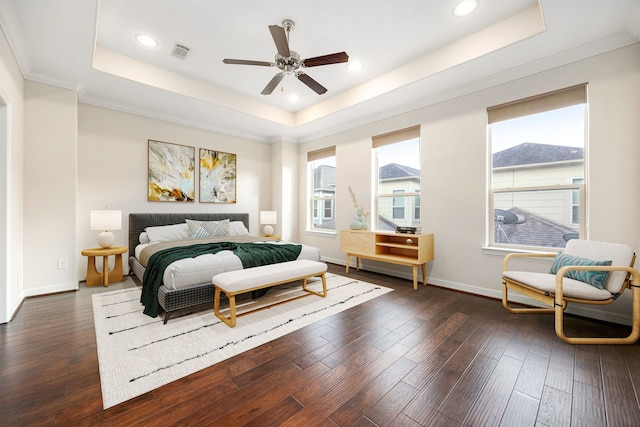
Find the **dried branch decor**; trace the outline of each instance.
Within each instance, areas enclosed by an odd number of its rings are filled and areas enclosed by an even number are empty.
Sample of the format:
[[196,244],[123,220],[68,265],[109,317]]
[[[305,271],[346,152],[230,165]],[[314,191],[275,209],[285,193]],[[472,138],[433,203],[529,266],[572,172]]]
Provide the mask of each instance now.
[[357,199],[351,187],[349,186],[348,188],[353,204],[356,209],[360,209],[362,212],[362,214],[365,218],[369,216],[370,213],[366,211],[362,205],[358,206]]

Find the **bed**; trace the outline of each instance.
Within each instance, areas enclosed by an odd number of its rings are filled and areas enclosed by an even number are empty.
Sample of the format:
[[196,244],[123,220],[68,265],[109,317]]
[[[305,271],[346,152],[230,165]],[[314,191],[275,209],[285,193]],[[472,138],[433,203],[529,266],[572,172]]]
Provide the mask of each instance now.
[[[196,243],[223,242],[263,242],[270,239],[249,234],[249,215],[245,213],[130,213],[128,238],[129,260],[130,272],[143,282],[146,263],[150,254],[165,245],[188,245]],[[168,266],[164,271],[161,284],[157,291],[157,303],[165,312],[164,323],[166,323],[175,311],[208,303],[212,304],[214,299],[214,288],[211,280],[214,274],[243,268],[241,261],[227,250],[213,255],[207,255],[177,260]],[[235,232],[233,236],[218,237],[203,239],[190,239],[182,234],[186,219],[194,221],[221,221],[228,220],[242,233]],[[179,234],[168,234],[171,240],[156,244],[141,242],[141,234],[147,239],[146,232],[161,230],[164,233],[177,227],[181,230]],[[319,249],[301,244],[301,249],[297,259],[320,260]],[[276,242],[272,240],[263,244],[286,245],[288,242]]]

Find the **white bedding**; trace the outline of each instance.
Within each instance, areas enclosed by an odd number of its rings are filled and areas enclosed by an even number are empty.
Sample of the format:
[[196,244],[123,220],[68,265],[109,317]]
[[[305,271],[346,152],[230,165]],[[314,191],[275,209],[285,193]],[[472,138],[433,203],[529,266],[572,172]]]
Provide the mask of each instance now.
[[[179,289],[193,285],[211,282],[214,275],[227,271],[239,270],[243,268],[240,258],[230,251],[221,251],[215,254],[206,254],[193,258],[189,258],[176,261],[170,264],[166,269],[163,276],[163,282],[164,286],[170,289]],[[320,249],[305,245],[301,245],[302,249],[298,258],[319,261],[320,259]],[[138,244],[135,249],[135,257],[139,260],[142,249],[155,243]],[[264,244],[297,244],[299,243],[279,242],[261,242]]]

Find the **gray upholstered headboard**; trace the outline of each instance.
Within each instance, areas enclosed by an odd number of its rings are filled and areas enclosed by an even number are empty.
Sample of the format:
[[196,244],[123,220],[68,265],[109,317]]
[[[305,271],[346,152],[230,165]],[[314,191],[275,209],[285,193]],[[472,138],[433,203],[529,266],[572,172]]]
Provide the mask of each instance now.
[[249,229],[249,213],[129,213],[129,220],[128,245],[130,257],[135,253],[135,248],[139,243],[139,235],[146,227],[168,225],[182,223],[187,219],[213,221],[228,219],[232,221],[242,221],[247,229]]

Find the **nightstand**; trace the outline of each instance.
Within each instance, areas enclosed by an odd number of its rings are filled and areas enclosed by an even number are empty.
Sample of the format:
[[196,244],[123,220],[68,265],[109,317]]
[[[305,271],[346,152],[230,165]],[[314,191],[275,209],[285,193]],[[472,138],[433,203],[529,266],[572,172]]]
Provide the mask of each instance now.
[[[122,263],[122,254],[128,251],[127,247],[118,246],[114,246],[109,248],[92,248],[83,250],[81,254],[88,257],[86,286],[95,286],[102,285],[107,287],[109,283],[121,282],[123,280]],[[103,273],[97,273],[95,257],[103,257]],[[115,255],[115,264],[113,269],[109,272],[108,256]]]

